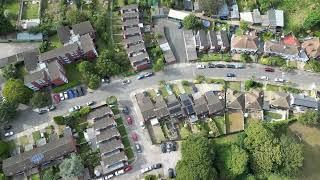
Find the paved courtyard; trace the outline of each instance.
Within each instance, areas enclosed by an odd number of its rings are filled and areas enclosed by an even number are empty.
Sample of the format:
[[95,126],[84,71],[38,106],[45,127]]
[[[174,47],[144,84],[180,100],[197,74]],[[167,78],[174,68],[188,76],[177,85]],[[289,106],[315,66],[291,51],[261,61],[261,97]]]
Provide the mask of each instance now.
[[0,50],[1,48],[0,55],[0,59],[14,55],[20,53],[30,50],[32,50],[39,47],[40,45],[40,43],[36,42],[34,43],[0,43]]

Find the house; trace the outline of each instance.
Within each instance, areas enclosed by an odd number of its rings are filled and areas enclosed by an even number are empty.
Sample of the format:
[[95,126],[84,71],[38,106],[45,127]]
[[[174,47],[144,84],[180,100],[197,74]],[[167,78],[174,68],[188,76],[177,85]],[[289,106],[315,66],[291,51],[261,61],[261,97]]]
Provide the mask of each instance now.
[[188,12],[181,11],[170,9],[168,14],[168,18],[175,20],[182,21],[183,21],[186,16],[190,15],[190,13]]
[[89,34],[85,34],[85,35],[80,36],[80,48],[82,51],[83,56],[87,59],[93,59],[97,57],[98,55],[97,51],[96,50],[95,45],[92,38]]
[[129,27],[131,28],[126,28],[123,32],[123,38],[126,39],[128,37],[139,35],[141,35],[141,32],[140,27]]
[[38,147],[31,150],[11,157],[7,159],[3,160],[2,167],[3,173],[4,171],[5,176],[12,176],[20,174],[32,174],[34,168],[41,168],[42,165],[55,164],[54,161],[71,153],[76,151],[76,142],[73,136],[66,136],[56,140],[50,141],[48,143]]
[[97,131],[101,131],[107,129],[116,127],[117,125],[113,117],[110,117],[106,116],[108,117],[103,117],[94,121],[93,126],[94,130]]
[[216,52],[220,50],[220,46],[218,44],[217,34],[216,31],[211,30],[211,31],[206,32],[208,33],[209,41],[210,48],[209,49],[210,52]]
[[127,20],[123,22],[122,23],[122,30],[125,30],[126,28],[137,27],[139,26],[139,19],[131,19]]
[[208,111],[209,115],[219,114],[223,114],[224,113],[225,105],[225,96],[223,92],[214,93],[213,91],[209,91],[204,94],[205,98],[206,98]]
[[113,112],[112,111],[110,108],[111,107],[106,106],[102,106],[102,107],[97,108],[93,110],[87,115],[87,119],[90,120],[97,120],[101,118],[109,116],[109,117],[113,116]]
[[106,174],[114,171],[118,169],[123,168],[126,164],[128,160],[127,156],[125,155],[124,151],[121,151],[121,152],[112,156],[103,156],[101,159],[101,165],[102,165],[104,170],[104,174]]
[[47,86],[50,85],[50,80],[48,75],[46,71],[44,70],[39,70],[41,71],[37,71],[30,74],[25,75],[24,78],[24,85],[31,89],[35,91],[42,89],[42,88]]
[[128,48],[132,45],[141,44],[139,43],[144,43],[144,41],[142,37],[143,36],[131,36],[133,37],[129,37],[125,39],[124,38],[125,47]]
[[39,52],[37,51],[31,51],[27,52],[24,52],[23,55],[24,63],[25,67],[28,72],[33,72],[37,70],[38,66],[38,58]]
[[155,32],[160,33],[161,35],[157,40],[163,53],[165,60],[166,64],[172,64],[176,62],[176,59],[171,49],[170,45],[167,40],[166,37],[164,30],[164,28],[165,28],[163,23],[158,24],[160,25],[155,26]]
[[97,144],[102,143],[108,142],[114,139],[118,139],[120,138],[120,134],[118,130],[116,129],[118,128],[109,128],[111,129],[106,129],[96,132],[96,140]]
[[121,17],[122,21],[124,21],[132,19],[139,19],[139,13],[137,12],[127,12],[121,15],[123,16]]
[[308,96],[295,94],[291,94],[290,97],[290,106],[298,111],[303,111],[307,109],[311,109],[318,110],[319,108],[319,101],[316,99]]
[[299,47],[301,46],[291,45],[287,45],[283,43],[283,41],[278,42],[274,41],[266,41],[264,45],[264,53],[268,55],[276,55],[281,57],[285,59],[294,61],[294,60],[303,62],[307,62],[309,59],[307,55],[304,51],[304,50]]
[[186,93],[179,95],[179,98],[182,106],[181,107],[185,115],[189,116],[189,122],[192,123],[196,122],[198,119],[195,112],[194,108],[194,104],[193,101],[190,96]]
[[314,37],[303,41],[302,46],[307,54],[309,58],[320,59],[320,38],[318,37]]
[[69,42],[71,37],[70,28],[67,26],[59,26],[57,29],[57,34],[59,39],[62,44],[65,44]]
[[282,28],[284,27],[284,12],[281,10],[279,10],[271,9],[267,11],[266,15],[261,15],[261,25],[265,27],[266,27],[273,29]]
[[180,103],[176,96],[173,94],[172,94],[167,97],[167,107],[171,118],[180,118],[185,116]]
[[231,39],[231,52],[238,53],[242,53],[253,54],[257,53],[259,44],[258,36],[256,36],[255,32],[250,32],[249,34],[238,36],[234,34]]
[[210,46],[207,35],[206,31],[202,30],[199,30],[196,35],[196,47],[198,48],[199,52],[203,52],[209,49],[210,47]]
[[134,69],[139,71],[147,69],[151,67],[151,62],[149,56],[147,52],[144,52],[134,55],[129,56],[129,59],[131,64]]
[[289,94],[282,92],[272,92],[270,95],[269,99],[268,99],[270,107],[270,108],[286,110],[290,109],[290,94]]
[[43,53],[40,54],[38,58],[39,62],[47,62],[57,60],[59,60],[62,64],[71,63],[76,60],[82,57],[82,54],[78,44],[76,43],[72,43],[74,44],[69,44],[63,47],[57,48],[47,52]]
[[230,17],[231,20],[239,20],[240,16],[239,13],[239,9],[237,3],[236,3],[231,6]]
[[229,50],[230,49],[230,45],[227,33],[226,31],[218,31],[220,32],[212,31],[208,31],[209,42],[210,48],[210,52],[215,52],[220,51],[225,52]]
[[138,94],[135,95],[135,96],[143,118],[144,118],[144,121],[147,121],[155,117],[156,115],[154,111],[154,106],[149,96],[144,95],[146,94],[140,93]]
[[189,62],[196,61],[198,57],[197,58],[196,43],[195,38],[192,31],[190,30],[183,30],[183,33],[185,46],[187,61]]
[[100,151],[101,157],[106,156],[112,156],[113,154],[117,154],[121,152],[121,150],[125,149],[124,148],[124,145],[122,143],[120,139],[114,139],[109,142],[105,143],[101,143],[97,144],[97,148],[98,147]]
[[163,97],[160,95],[161,96],[156,96],[154,100],[155,102],[154,106],[154,110],[155,114],[158,119],[162,119],[168,117],[170,115],[168,109],[167,110],[167,105]]
[[209,113],[208,105],[205,97],[201,95],[202,96],[195,97],[194,95],[194,110],[197,116],[200,117],[207,116]]
[[244,93],[229,89],[228,89],[226,93],[226,108],[236,110],[242,110],[242,112],[245,108],[245,97]]
[[51,61],[51,62],[46,63],[47,67],[46,69],[49,75],[51,84],[54,86],[58,86],[63,84],[68,83],[68,80],[66,76],[66,73],[62,65],[57,61]]
[[146,48],[144,44],[145,43],[141,43],[133,45],[132,45],[127,48],[127,52],[129,57],[131,56],[135,56],[134,55],[146,52]]
[[139,12],[138,9],[138,5],[136,4],[130,4],[132,5],[128,5],[121,7],[120,13],[121,12],[123,14],[129,12]]
[[185,12],[186,11],[192,11],[193,9],[193,2],[190,0],[184,0],[183,3]]
[[253,91],[247,92],[245,94],[245,109],[248,111],[261,111],[263,108],[263,92],[261,91],[255,90],[251,90]]
[[85,21],[77,24],[72,25],[71,35],[72,34],[82,36],[86,34],[89,34],[92,39],[95,39],[95,31],[90,22],[89,21]]
[[256,24],[261,24],[262,21],[260,11],[258,9],[254,9],[253,12],[241,12],[240,15],[240,20],[246,22],[247,22],[253,25]]

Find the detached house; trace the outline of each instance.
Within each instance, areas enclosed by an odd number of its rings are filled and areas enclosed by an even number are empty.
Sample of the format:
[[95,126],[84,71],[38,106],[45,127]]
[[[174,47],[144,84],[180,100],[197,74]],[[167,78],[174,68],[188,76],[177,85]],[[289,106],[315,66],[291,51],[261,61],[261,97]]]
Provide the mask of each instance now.
[[295,110],[299,112],[309,109],[319,110],[319,101],[316,99],[308,96],[295,94],[291,94],[290,97],[290,103],[291,107]]
[[231,52],[238,53],[254,54],[258,52],[259,47],[259,43],[258,36],[256,36],[255,32],[251,32],[248,34],[239,36],[235,35],[232,36],[231,41]]

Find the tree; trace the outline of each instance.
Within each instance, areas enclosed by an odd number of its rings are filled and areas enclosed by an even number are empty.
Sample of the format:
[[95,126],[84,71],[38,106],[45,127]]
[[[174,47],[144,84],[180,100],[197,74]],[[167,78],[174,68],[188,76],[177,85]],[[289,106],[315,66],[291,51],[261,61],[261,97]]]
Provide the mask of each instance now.
[[282,71],[289,72],[293,71],[296,67],[294,65],[290,64],[286,63],[288,64],[283,65],[281,68]]
[[89,79],[88,86],[90,89],[95,89],[99,88],[99,87],[101,83],[101,79],[98,75],[94,74],[91,74]]
[[311,59],[313,60],[308,61],[307,67],[308,67],[314,72],[320,72],[320,64],[317,60]]
[[158,179],[156,175],[150,174],[148,176],[147,174],[144,178],[144,180],[157,180]]
[[164,60],[161,58],[159,58],[153,65],[152,70],[153,68],[153,71],[157,72],[163,70],[165,66]]
[[222,0],[200,0],[199,2],[199,6],[201,10],[205,12],[205,14],[209,16],[216,15],[217,15],[219,10],[223,4],[225,2]]
[[36,94],[35,92],[30,100],[30,103],[32,107],[36,108],[40,108],[46,106],[48,106],[51,102],[51,98],[49,94],[45,92],[36,92]]
[[320,25],[320,8],[316,8],[315,10],[311,11],[305,19],[303,25],[303,26],[305,30],[309,30],[315,27],[319,27]]
[[32,96],[32,90],[31,90],[25,86],[24,85],[21,79],[9,79],[5,84],[2,93],[4,97],[5,97],[7,101],[17,104],[19,103],[28,104],[29,101]]
[[9,120],[15,117],[16,115],[17,104],[11,102],[4,100],[6,101],[1,101],[0,104],[0,122],[3,123],[7,123],[8,121]]
[[4,11],[2,7],[0,5],[0,35],[6,34],[14,30],[14,28],[12,24],[11,25],[9,18],[8,20],[8,15],[6,18]]
[[271,8],[269,7],[273,7],[272,6],[276,0],[258,0],[258,3],[261,11],[264,12],[265,12]]
[[241,21],[240,22],[240,29],[243,31],[248,31],[249,29],[249,24],[247,22]]
[[299,116],[298,119],[298,121],[305,125],[312,126],[318,126],[320,121],[320,112],[315,110],[309,110]]
[[59,178],[54,172],[53,168],[49,168],[49,169],[44,170],[44,172],[42,176],[43,178],[44,176],[46,180],[58,180]]
[[72,154],[70,158],[64,160],[59,166],[60,171],[60,175],[63,179],[67,180],[71,180],[82,175],[83,175],[84,170],[84,166],[83,166],[81,158],[79,156]]
[[116,62],[112,59],[116,59],[114,54],[115,52],[107,50],[105,50],[101,52],[97,60],[96,65],[97,72],[103,77],[116,75],[120,73],[121,71],[121,66]]
[[246,171],[247,167],[248,159],[248,155],[245,150],[241,148],[237,145],[233,145],[229,146],[225,147],[227,148],[222,148],[220,153],[218,153],[218,159],[220,171],[222,177],[230,177],[227,179],[232,179],[242,174]]
[[80,11],[77,9],[73,8],[73,9],[67,11],[66,14],[66,23],[70,25],[76,24],[79,23],[86,21],[90,20],[89,19],[89,15],[87,11]]
[[241,54],[240,59],[241,61],[245,63],[252,62],[252,60],[250,56],[251,55],[245,54]]
[[195,30],[199,29],[201,26],[201,22],[195,15],[191,14],[187,16],[186,16],[183,21],[183,24],[184,28],[188,29]]
[[80,115],[83,116],[84,116],[90,113],[91,109],[89,106],[88,106],[81,108],[79,111]]
[[15,65],[11,64],[7,65],[3,68],[2,72],[3,70],[3,78],[4,76],[7,80],[13,78],[13,79],[17,78],[18,74],[17,73],[17,69]]
[[56,116],[54,117],[53,118],[54,122],[58,125],[65,125],[65,118],[62,116]]
[[214,155],[214,151],[210,142],[207,138],[200,136],[192,135],[188,137],[188,139],[183,141],[181,149],[182,159],[178,162],[176,167],[177,175],[177,180],[183,180],[187,179],[191,180],[202,179],[214,179],[216,175],[216,171],[213,165]]
[[82,75],[83,77],[87,77],[91,74],[95,72],[95,70],[94,66],[91,62],[87,61],[83,61],[81,62],[77,65],[78,72],[79,71]]
[[246,80],[245,83],[245,90],[248,91],[252,88],[262,87],[262,84],[251,79],[250,80]]
[[181,127],[180,134],[180,135],[182,139],[186,139],[192,134],[188,125],[186,123],[182,129]]

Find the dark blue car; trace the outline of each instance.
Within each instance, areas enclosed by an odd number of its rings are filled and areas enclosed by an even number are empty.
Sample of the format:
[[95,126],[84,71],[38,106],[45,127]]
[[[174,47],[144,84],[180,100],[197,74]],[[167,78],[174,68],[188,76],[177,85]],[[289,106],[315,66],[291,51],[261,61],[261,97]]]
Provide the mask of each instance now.
[[74,95],[72,90],[70,89],[66,92],[68,93],[69,99],[74,98]]

